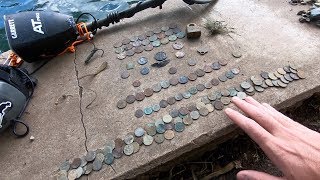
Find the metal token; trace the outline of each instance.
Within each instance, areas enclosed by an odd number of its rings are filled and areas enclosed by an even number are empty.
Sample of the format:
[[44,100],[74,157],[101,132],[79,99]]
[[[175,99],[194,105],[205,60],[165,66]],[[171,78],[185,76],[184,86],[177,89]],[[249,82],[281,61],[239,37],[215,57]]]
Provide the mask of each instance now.
[[306,78],[306,76],[305,72],[301,70],[297,70],[297,74],[299,78],[304,79]]
[[134,55],[135,53],[135,51],[131,50],[127,50],[129,51],[125,51],[126,56],[128,56],[129,57]]
[[70,168],[70,164],[68,160],[65,161],[60,165],[59,170],[62,171],[68,171]]
[[199,77],[203,77],[205,75],[205,71],[204,71],[201,69],[197,69],[195,72],[195,74]]
[[144,46],[146,46],[150,44],[150,41],[147,39],[143,39],[145,40],[141,41],[141,44]]
[[170,85],[175,86],[179,83],[179,82],[178,78],[173,77],[173,79],[172,77],[169,81]]
[[160,84],[163,89],[167,89],[170,85],[170,82],[166,80],[162,80],[164,81],[160,81]]
[[222,82],[225,82],[229,79],[224,75],[222,75],[217,78]]
[[213,86],[216,86],[220,84],[218,83],[220,83],[218,79],[215,78],[210,81]]
[[205,107],[201,107],[199,110],[199,114],[202,116],[207,116],[209,113],[208,109],[204,106]]
[[122,44],[125,45],[130,43],[132,41],[130,39],[126,38],[124,40],[123,38]]
[[139,143],[135,142],[133,142],[132,145],[134,149],[133,153],[137,153],[139,151],[140,147]]
[[137,101],[142,101],[145,97],[144,93],[142,92],[136,93],[136,97],[135,95]]
[[147,37],[149,37],[153,35],[154,35],[153,31],[147,31],[146,34]]
[[184,46],[184,44],[180,42],[176,42],[172,44],[173,49],[177,50],[181,50]]
[[133,143],[134,139],[134,136],[131,134],[127,134],[124,138],[124,143],[128,145],[129,144]]
[[143,136],[145,131],[144,130],[143,128],[139,127],[137,129],[136,127],[134,134],[135,132],[135,136],[140,137],[142,137]]
[[300,79],[297,74],[294,73],[290,73],[290,77],[295,80],[296,80]]
[[183,123],[188,126],[192,124],[193,122],[192,118],[188,115],[183,118]]
[[145,57],[140,57],[137,62],[139,63],[137,64],[144,65],[148,63],[148,59]]
[[156,53],[154,57],[155,59],[155,60],[159,61],[163,61],[167,59],[167,56],[165,52],[161,51],[161,52]]
[[175,56],[179,59],[183,58],[185,55],[186,54],[182,51],[177,51],[175,54]]
[[153,90],[150,88],[146,88],[144,91],[145,96],[147,97],[151,97],[153,94]]
[[147,146],[150,146],[153,142],[154,138],[153,137],[146,134],[146,135],[143,136],[143,144]]
[[74,169],[78,168],[81,164],[81,159],[79,158],[75,158],[71,164],[70,165],[71,168]]
[[191,112],[190,113],[190,117],[194,120],[195,120],[199,119],[200,115],[201,114],[197,111],[193,111]]
[[134,41],[132,44],[133,47],[137,47],[141,46],[141,41]]
[[188,114],[189,114],[189,110],[185,107],[181,107],[179,110],[179,113],[184,116]]
[[230,96],[230,91],[226,90],[222,90],[224,91],[221,91],[222,96],[226,97]]
[[165,45],[169,43],[169,39],[168,38],[165,38],[161,39],[160,43],[161,41],[161,44]]
[[219,60],[218,62],[221,66],[225,66],[229,63],[227,61],[223,60]]
[[173,34],[173,30],[170,29],[170,30],[165,31],[165,35],[168,36],[174,35]]
[[126,65],[126,69],[129,70],[134,69],[134,64],[133,63],[129,63]]
[[235,76],[231,71],[227,71],[225,74],[225,76],[229,79],[233,79]]
[[169,74],[176,74],[177,70],[177,68],[173,67],[172,67],[168,70]]
[[269,73],[268,76],[271,80],[276,80],[278,78],[273,74],[275,73]]
[[162,88],[160,84],[159,83],[152,86],[153,91],[157,93],[158,92],[160,92]]
[[195,81],[196,80],[198,76],[194,73],[190,73],[188,76],[188,79],[191,81]]
[[179,39],[183,39],[186,35],[186,33],[181,31],[181,32],[176,33],[176,37]]
[[206,89],[211,89],[213,86],[211,82],[206,82],[204,85]]
[[188,77],[184,76],[180,76],[182,77],[179,77],[179,83],[182,84],[186,84],[188,81]]
[[288,85],[288,84],[281,82],[283,81],[277,80],[279,86],[283,88],[287,87]]
[[128,156],[132,155],[134,150],[134,149],[132,144],[131,144],[124,146],[124,154]]
[[187,108],[189,112],[196,111],[197,111],[196,103],[189,103],[187,106]]
[[112,151],[112,156],[113,154],[114,158],[118,159],[122,157],[123,155],[123,148],[117,148]]
[[172,118],[175,118],[179,116],[179,111],[180,110],[174,109],[169,112],[171,113],[169,113]]
[[265,82],[269,87],[273,87],[274,86],[272,82],[272,80],[268,79],[266,79]]
[[75,169],[71,170],[68,172],[68,180],[73,180],[77,179],[77,173]]
[[246,81],[241,83],[241,87],[244,89],[249,89],[251,86],[252,85],[248,82]]
[[284,75],[282,75],[276,71],[277,72],[272,73],[278,78],[280,78]]
[[169,97],[167,100],[167,101],[169,105],[173,105],[176,101],[174,97]]
[[157,36],[159,40],[160,40],[166,37],[165,33],[161,32],[163,33],[158,34]]
[[227,105],[231,103],[231,99],[228,97],[221,97],[220,101],[225,105]]
[[156,41],[151,42],[152,46],[155,47],[159,47],[161,44],[160,40],[156,40]]
[[[264,79],[262,82],[262,83],[261,87],[266,89],[267,88],[269,87],[266,83]],[[284,77],[283,76],[283,78],[284,78]]]
[[173,139],[175,135],[173,130],[167,130],[164,134],[164,138],[168,140],[172,140]]
[[147,39],[151,42],[155,42],[154,41],[158,40],[158,36],[157,35],[153,35],[151,36]]
[[243,100],[246,98],[246,93],[242,92],[238,92],[237,95],[237,97]]
[[188,99],[191,97],[191,93],[187,91],[187,92],[182,93],[183,98]]
[[279,79],[282,81],[282,82],[287,84],[290,83],[288,80],[286,80],[284,76]]
[[123,79],[127,79],[130,75],[131,74],[127,71],[123,71],[121,74],[121,78]]
[[201,46],[197,48],[197,52],[201,55],[205,55],[207,52],[208,54],[209,48],[205,46]]
[[240,73],[240,69],[236,68],[232,68],[234,69],[231,69],[231,71],[234,75],[238,75]]
[[231,98],[232,97],[237,96],[238,91],[235,89],[230,89],[228,90],[230,93]]
[[254,87],[250,86],[250,88],[244,90],[247,92],[253,92],[255,90]]
[[269,73],[267,72],[262,71],[260,74],[261,77],[265,79],[268,79],[269,77]]
[[145,75],[149,74],[150,71],[148,67],[143,67],[140,69],[140,73],[143,75]]
[[178,101],[182,100],[183,98],[183,97],[182,93],[179,93],[175,95],[175,99]]
[[129,41],[134,42],[139,40],[139,37],[138,36],[134,36],[129,39],[131,40]]
[[213,108],[212,104],[206,104],[205,108],[208,109],[209,113],[213,112],[214,110],[214,106]]
[[128,48],[124,47],[120,47],[115,49],[115,53],[118,54],[122,53],[126,50],[130,50]]
[[183,122],[182,118],[180,117],[178,117],[174,119],[174,124],[176,124],[178,122]]
[[221,101],[217,100],[218,101],[214,101],[213,105],[216,110],[222,110],[224,107],[224,105]]
[[207,65],[205,65],[203,69],[206,73],[211,73],[212,71],[212,70],[211,66]]
[[159,104],[161,108],[166,108],[168,106],[168,102],[165,100],[161,100]]
[[277,87],[279,87],[278,81],[276,80],[272,80],[272,84]]
[[238,58],[242,57],[242,55],[240,51],[241,50],[236,50],[232,52],[233,57]]
[[138,109],[137,111],[136,109],[135,116],[135,117],[140,118],[143,116],[144,112],[140,109]]
[[123,53],[118,54],[117,57],[119,60],[122,60],[126,58],[126,53],[123,52]]
[[183,122],[179,122],[175,123],[175,131],[178,132],[183,132],[185,128],[185,126]]
[[113,46],[114,48],[118,48],[122,46],[122,41],[121,43],[119,42],[115,43]]
[[291,74],[285,74],[284,77],[287,81],[292,82],[293,80],[290,75]]
[[119,109],[123,109],[127,106],[127,102],[125,100],[121,100],[117,102],[117,106]]
[[107,153],[105,156],[105,161],[104,159],[105,164],[110,165],[114,162],[114,157],[112,153]]
[[96,158],[93,162],[93,170],[96,171],[97,171],[101,170],[103,163],[104,162],[97,159]]
[[[177,40],[177,38],[179,38],[177,35],[171,35],[167,38],[170,39],[168,40],[172,42]],[[180,39],[181,39],[182,38],[180,38]]]
[[260,86],[254,86],[254,89],[258,92],[263,92],[264,90],[264,88]]
[[283,68],[279,68],[278,67],[277,72],[282,75],[286,74],[286,72]]
[[196,87],[192,87],[187,91],[192,95],[198,94],[197,93],[198,91]]
[[221,66],[218,62],[214,62],[214,64],[213,62],[211,66],[213,70],[218,70],[222,67]]
[[155,48],[150,44],[149,44],[145,46],[144,49],[146,51],[151,51]]
[[161,108],[159,104],[154,104],[152,107],[152,108],[154,112],[158,112]]
[[208,96],[204,96],[201,98],[201,102],[205,104],[209,104],[210,102],[210,98],[209,100]]
[[198,62],[194,59],[190,59],[189,61],[188,59],[188,65],[191,66],[195,66],[197,63]]
[[197,90],[201,92],[201,90],[202,92],[205,88],[204,84],[200,84],[196,85]]
[[140,35],[138,37],[140,41],[142,41],[146,39],[148,37],[144,34]]
[[207,95],[207,98],[211,101],[213,101],[217,99],[217,94],[215,93],[211,93]]
[[163,134],[156,134],[154,137],[154,141],[158,144],[159,144],[163,143],[165,139]]
[[144,114],[148,115],[152,114],[153,111],[152,107],[147,107],[145,108],[144,109]]

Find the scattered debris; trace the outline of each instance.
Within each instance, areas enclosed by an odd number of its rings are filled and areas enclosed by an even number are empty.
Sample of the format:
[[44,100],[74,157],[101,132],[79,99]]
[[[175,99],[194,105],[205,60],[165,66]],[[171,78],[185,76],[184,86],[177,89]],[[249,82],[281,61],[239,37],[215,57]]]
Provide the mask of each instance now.
[[67,98],[68,97],[74,97],[72,95],[68,95],[64,94],[58,98],[55,103],[55,105],[58,105],[65,101]]
[[30,136],[30,141],[34,141],[35,137],[34,136]]
[[211,35],[224,34],[234,33],[234,28],[230,27],[228,27],[226,23],[225,22],[225,21],[212,20],[208,19],[203,19],[204,24],[205,28],[209,30],[209,32]]
[[95,73],[91,74],[85,75],[79,78],[80,79],[82,79],[86,77],[93,76],[93,77],[99,74],[106,69],[110,68],[109,67],[108,64],[109,63],[105,61],[105,62],[102,63],[98,69],[97,69]]

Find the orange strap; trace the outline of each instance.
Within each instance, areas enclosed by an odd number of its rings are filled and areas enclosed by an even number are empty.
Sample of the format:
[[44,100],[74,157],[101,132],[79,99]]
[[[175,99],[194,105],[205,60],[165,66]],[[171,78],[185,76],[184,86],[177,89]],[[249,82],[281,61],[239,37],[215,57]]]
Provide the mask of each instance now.
[[20,66],[22,64],[23,60],[14,53],[12,51],[9,56],[9,60],[10,60],[9,66],[16,67]]

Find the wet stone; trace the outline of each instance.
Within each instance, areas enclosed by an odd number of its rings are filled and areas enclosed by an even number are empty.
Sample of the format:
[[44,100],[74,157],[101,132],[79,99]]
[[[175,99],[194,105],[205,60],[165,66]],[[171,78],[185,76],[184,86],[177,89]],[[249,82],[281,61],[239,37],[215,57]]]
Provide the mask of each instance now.
[[140,118],[144,115],[144,113],[141,109],[137,109],[139,110],[136,110],[135,115],[135,117]]

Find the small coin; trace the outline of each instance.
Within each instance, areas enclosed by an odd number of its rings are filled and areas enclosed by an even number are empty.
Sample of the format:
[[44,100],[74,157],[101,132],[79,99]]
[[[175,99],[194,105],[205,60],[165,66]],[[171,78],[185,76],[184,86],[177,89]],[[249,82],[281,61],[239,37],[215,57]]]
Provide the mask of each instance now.
[[184,76],[180,76],[182,77],[179,77],[179,83],[182,84],[186,84],[188,81],[188,77]]
[[175,95],[175,99],[178,101],[180,101],[184,98],[183,97],[182,93],[179,93]]
[[127,71],[123,71],[121,74],[121,78],[123,79],[127,79],[130,75],[131,74]]
[[230,92],[230,96],[232,97],[237,96],[238,91],[237,90],[233,88],[234,89],[231,89],[227,90]]
[[177,33],[176,32],[176,37],[180,39],[183,39],[186,35],[186,33],[181,31]]
[[122,44],[125,45],[130,43],[132,41],[130,39],[126,38],[122,40]]
[[132,143],[134,150],[133,154],[134,153],[137,153],[138,152],[140,148],[140,144],[136,142],[134,142]]
[[147,37],[150,37],[154,35],[154,32],[152,31],[147,31],[146,34]]
[[139,110],[136,110],[135,115],[135,117],[140,118],[144,115],[144,113],[141,109],[137,109]]
[[197,63],[198,62],[194,59],[189,59],[188,61],[188,65],[191,66],[195,66]]
[[135,53],[135,51],[131,50],[127,50],[129,51],[125,51],[126,56],[130,57],[134,55]]
[[147,107],[145,108],[144,109],[144,114],[148,115],[152,114],[153,111],[152,107]]
[[133,50],[136,54],[139,54],[143,52],[144,51],[144,47],[139,47],[141,46],[137,47],[134,47]]
[[179,111],[180,110],[174,109],[169,112],[171,113],[169,113],[172,118],[175,118],[179,116]]
[[[60,165],[59,170],[62,171],[68,171],[70,168],[70,164],[68,160],[65,161]],[[93,160],[95,157],[94,155],[94,157]]]
[[147,146],[150,146],[153,142],[154,138],[153,137],[146,134],[146,135],[143,136],[143,144]]
[[227,61],[223,60],[219,60],[218,62],[221,66],[225,66],[229,63]]
[[287,84],[290,83],[288,80],[287,81],[283,75],[280,79],[282,82]]
[[260,74],[261,77],[265,79],[268,79],[269,77],[269,73],[267,72],[262,71]]
[[161,41],[161,44],[165,45],[169,43],[170,42],[168,38],[165,38],[161,39],[160,43]]
[[159,119],[155,121],[155,125],[157,126],[161,125],[159,124],[165,125],[165,124],[162,119]]
[[[168,40],[172,42],[177,40],[177,38],[182,39],[180,38],[176,35],[171,35],[167,38],[170,39]],[[180,35],[180,37],[181,37],[181,36]]]
[[187,105],[187,109],[190,111],[188,112],[197,111],[197,108],[195,103],[190,103]]
[[220,83],[218,79],[215,78],[210,81],[213,86],[216,86],[220,84],[218,83]]
[[212,70],[211,66],[207,65],[205,65],[203,69],[206,73],[211,73],[212,71]]
[[124,148],[124,154],[128,156],[132,155],[134,151],[134,148],[132,144],[128,144],[130,145],[125,145]]
[[75,158],[70,165],[71,168],[74,169],[78,168],[81,164],[81,159],[79,158]]
[[134,95],[129,95],[126,97],[126,101],[129,105],[130,104],[134,103],[136,99]]
[[192,118],[188,115],[183,118],[183,123],[188,126],[192,124],[193,122]]
[[207,95],[207,98],[211,101],[215,101],[217,98],[217,94],[215,93],[211,93]]
[[133,63],[129,63],[126,65],[126,69],[129,70],[134,69],[134,64]]
[[115,53],[118,54],[122,53],[126,50],[130,50],[127,48],[127,44],[125,47],[120,47],[115,49]]
[[154,35],[151,36],[147,39],[151,42],[155,42],[154,41],[158,40],[158,36],[154,34]]
[[122,42],[118,42],[113,45],[115,47],[113,48],[118,48],[122,46]]
[[197,52],[201,55],[205,55],[207,52],[208,54],[209,48],[206,46],[201,46],[197,48]]
[[178,27],[178,25],[174,23],[170,24],[169,27],[170,29],[174,29]]
[[301,70],[297,70],[297,74],[299,78],[304,79],[306,78],[306,76],[305,72]]
[[168,80],[167,80],[160,81],[160,84],[163,89],[167,89],[170,85],[170,82]]
[[287,81],[292,82],[293,80],[290,75],[291,74],[285,74],[284,77]]
[[153,94],[153,89],[149,88],[146,88],[144,91],[145,96],[147,97],[151,97]]
[[174,124],[176,124],[178,122],[183,122],[182,118],[180,117],[178,117],[174,119]]
[[222,75],[217,78],[222,82],[225,82],[229,79],[224,75]]
[[234,75],[238,75],[240,73],[240,69],[238,68],[232,68],[231,71]]
[[202,92],[205,88],[204,84],[200,84],[196,85],[197,90],[201,92],[201,90]]
[[[120,148],[124,146],[125,145],[122,139],[118,138],[114,140],[115,142],[115,148]],[[104,153],[102,152],[96,152],[97,154],[100,153]]]
[[290,71],[290,67],[289,66],[285,66],[284,68],[283,66],[283,70],[287,73],[288,73],[292,72]]
[[138,143],[140,146],[143,145],[143,137],[135,137],[135,140],[134,141]]
[[112,153],[107,153],[105,156],[105,161],[104,159],[105,164],[110,165],[114,162],[114,157]]
[[233,79],[235,76],[231,71],[227,71],[225,74],[225,76],[229,79]]
[[173,49],[177,50],[181,50],[184,46],[184,44],[180,42],[176,42],[172,44]]
[[277,72],[282,75],[286,74],[286,72],[283,68],[279,68],[278,67]]
[[133,143],[134,139],[134,136],[131,134],[127,134],[124,138],[125,145],[126,143],[127,145]]
[[269,73],[268,76],[271,80],[276,80],[278,78],[273,74],[275,73]]
[[137,101],[140,101],[144,100],[145,96],[143,92],[136,93],[136,97],[135,95]]
[[211,89],[213,86],[211,82],[206,82],[204,85],[206,89]]
[[173,28],[173,32],[176,34],[182,31],[179,27],[175,27],[177,28]]
[[190,113],[190,117],[194,120],[195,120],[199,119],[200,115],[201,114],[197,111],[193,111],[191,112]]
[[155,47],[159,47],[161,45],[161,41],[160,40],[156,40],[156,41],[151,42],[152,46]]
[[179,113],[184,116],[188,114],[189,114],[189,110],[185,107],[181,107],[179,110]]
[[177,68],[173,67],[171,67],[168,72],[170,73],[168,74],[176,74],[177,72]]
[[175,131],[178,132],[183,132],[185,128],[185,126],[183,122],[179,122],[175,123]]
[[[269,87],[266,83],[264,79],[263,82],[261,86],[261,87],[265,88],[265,89]],[[283,78],[284,80],[284,77]]]
[[137,64],[144,65],[148,63],[148,59],[145,57],[140,57],[137,62],[139,63]]
[[170,29],[169,26],[164,26],[160,28],[162,29],[161,30],[164,32],[169,30]]
[[254,86],[254,89],[258,92],[263,92],[264,90],[264,88],[260,86]]
[[280,80],[277,80],[279,86],[283,88],[284,88],[288,86],[288,84],[284,83]]
[[[276,80],[272,80],[272,84],[277,87],[279,87],[278,81]],[[248,90],[247,92],[249,92]]]
[[158,134],[154,136],[154,141],[158,144],[159,144],[163,143],[165,139],[164,134]]
[[149,45],[144,46],[144,50],[147,51],[151,51],[155,48],[150,44],[147,44]]
[[118,159],[122,157],[123,155],[123,148],[115,148],[112,152],[112,156],[113,154],[114,158]]
[[157,36],[159,40],[160,38],[160,40],[166,37],[165,33],[159,33]]
[[149,39],[146,39],[142,41],[141,40],[141,44],[144,46],[146,46],[150,44],[150,43]]
[[221,97],[220,101],[225,105],[227,105],[231,103],[231,99],[228,97]]
[[97,171],[101,170],[103,163],[104,162],[97,159],[96,158],[93,162],[93,170],[96,171]]
[[199,77],[203,77],[205,75],[205,71],[204,71],[201,69],[197,69],[195,72],[195,74]]
[[233,57],[238,58],[242,57],[241,51],[239,50],[234,50],[232,53]]
[[86,165],[84,169],[85,169],[85,170],[84,174],[87,175],[88,175],[92,172],[93,168],[93,166],[90,162],[90,164]]
[[68,178],[66,179],[70,180],[74,180],[77,179],[77,173],[75,169],[71,170],[68,172]]
[[292,69],[297,70],[297,68],[295,64],[291,63],[290,62],[289,67]]
[[238,92],[237,95],[237,97],[243,100],[246,98],[246,93],[242,92]]
[[188,99],[191,97],[191,93],[187,91],[183,93],[182,94],[183,98]]
[[206,104],[205,108],[208,109],[209,113],[213,112],[214,110],[214,108],[212,104]]
[[294,73],[290,73],[290,77],[295,80],[299,80],[300,79],[298,75]]
[[213,70],[218,70],[222,67],[221,66],[218,62],[214,62],[214,64],[213,62],[211,66]]
[[205,107],[201,107],[199,110],[199,114],[202,116],[207,116],[209,113],[208,109],[204,106]]
[[138,36],[134,36],[129,39],[131,40],[129,41],[134,42],[139,40],[139,37]]
[[210,98],[209,100],[208,96],[204,96],[201,98],[201,102],[205,104],[209,104],[210,102]]
[[133,47],[137,47],[141,46],[141,41],[137,40],[138,41],[134,41],[132,44]]
[[156,85],[155,83],[152,87],[153,91],[157,93],[158,92],[160,92],[162,88],[160,84],[158,82]]
[[145,75],[149,74],[150,71],[148,67],[143,67],[140,69],[140,73],[143,75]]
[[222,90],[221,92],[222,96],[226,97],[230,96],[230,91],[229,91],[225,89],[226,90]]
[[216,110],[222,110],[224,107],[224,105],[221,101],[217,100],[215,101],[214,101],[213,105]]
[[282,77],[282,75],[276,71],[277,72],[272,73],[278,78]]
[[169,105],[173,105],[176,101],[174,97],[169,97],[167,100],[167,101]]
[[161,100],[159,104],[161,108],[166,108],[168,106],[168,102],[165,100]]
[[162,134],[166,131],[165,125],[163,124],[158,124],[160,125],[156,125],[156,129],[157,133]]
[[172,140],[173,139],[175,135],[173,130],[167,130],[164,134],[164,138],[168,140]]
[[179,82],[178,78],[174,77],[169,80],[170,85],[175,86],[176,86]]
[[168,36],[174,35],[173,34],[173,30],[169,29],[170,30],[165,31],[165,35]]
[[265,82],[267,85],[267,86],[272,87],[274,86],[272,82],[272,80],[268,79],[266,79]]
[[242,82],[240,86],[244,89],[248,89],[252,86],[251,85],[249,82],[245,81],[246,82]]
[[249,93],[254,92],[254,87],[250,86],[250,88],[244,90],[247,92],[251,92]]
[[117,57],[119,60],[122,60],[126,58],[126,53],[123,52],[123,53],[118,54]]
[[138,36],[139,40],[142,41],[146,39],[147,38],[146,34],[141,34],[143,35]]
[[161,108],[159,104],[154,104],[152,107],[152,108],[154,112],[158,112]]
[[117,106],[119,109],[123,109],[127,106],[127,102],[125,100],[121,100],[117,102]]
[[183,58],[185,55],[186,54],[182,51],[177,51],[175,54],[175,56],[179,59]]
[[134,131],[136,137],[142,137],[143,136],[145,132],[143,128],[139,127],[135,129],[135,133]]
[[196,80],[198,76],[194,73],[190,73],[188,76],[188,79],[191,81],[195,81]]
[[197,94],[198,90],[197,91],[196,87],[192,87],[187,91],[192,95],[193,95]]
[[165,52],[161,51],[161,52],[156,53],[154,57],[155,59],[155,60],[159,61],[163,61],[167,59],[167,56]]

